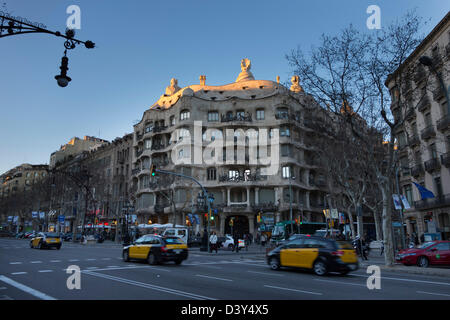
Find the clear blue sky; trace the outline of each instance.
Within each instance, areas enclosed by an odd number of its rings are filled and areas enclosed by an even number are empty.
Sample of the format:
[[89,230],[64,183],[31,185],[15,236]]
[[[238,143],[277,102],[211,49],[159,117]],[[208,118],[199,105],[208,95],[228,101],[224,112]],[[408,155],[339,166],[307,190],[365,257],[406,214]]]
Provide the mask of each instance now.
[[217,85],[234,82],[240,70],[240,60],[245,57],[252,60],[252,72],[256,79],[274,80],[279,74],[283,83],[290,77],[290,69],[284,56],[299,45],[306,50],[317,43],[321,33],[334,34],[351,23],[359,29],[366,29],[366,8],[373,3],[381,7],[382,25],[414,8],[425,18],[432,19],[422,32],[427,34],[444,16],[449,8],[449,2],[442,0],[383,0],[327,0],[302,1],[296,0],[256,1],[234,0],[221,1],[211,0],[134,0],[124,1],[102,0],[0,0],[0,4],[5,2],[10,14],[45,24],[51,30],[64,31],[67,18],[66,8],[73,3],[81,7],[81,30],[76,31],[78,39],[95,41],[97,48],[89,50],[81,46],[69,52],[69,75],[73,80],[66,89],[58,87],[53,77],[59,73],[60,60],[63,54],[63,40],[53,36],[36,34],[15,36],[0,39],[0,137],[0,174],[24,162],[35,164],[48,163],[50,154],[74,136],[93,135],[110,140],[133,131],[133,121],[141,119],[143,112],[159,98],[172,77],[177,78],[181,87],[199,83],[198,75],[206,74],[206,84]]

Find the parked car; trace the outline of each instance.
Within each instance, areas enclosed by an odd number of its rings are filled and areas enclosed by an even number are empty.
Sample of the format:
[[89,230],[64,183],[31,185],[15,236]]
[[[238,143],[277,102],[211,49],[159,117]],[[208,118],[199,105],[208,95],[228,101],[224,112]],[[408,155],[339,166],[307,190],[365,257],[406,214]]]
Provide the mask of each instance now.
[[225,235],[224,237],[218,237],[218,247],[220,248],[224,248],[228,249],[233,250],[234,246],[234,241],[233,237],[229,235]]
[[409,265],[416,265],[420,267],[427,267],[430,265],[450,265],[450,241],[429,241],[431,242],[426,242],[416,248],[410,248],[399,251],[396,257],[396,261],[408,266]]
[[36,232],[34,231],[30,232],[26,232],[24,236],[24,238],[29,239],[30,239],[36,236]]
[[201,246],[202,242],[202,237],[192,236],[190,236],[188,242],[188,246],[191,247]]
[[325,275],[329,272],[339,272],[342,274],[346,274],[351,271],[356,271],[359,267],[358,258],[355,251],[349,242],[341,241],[337,241],[316,236],[301,237],[291,241],[268,252],[266,258],[272,270],[277,270],[283,267],[292,267],[312,270],[317,275],[321,276]]

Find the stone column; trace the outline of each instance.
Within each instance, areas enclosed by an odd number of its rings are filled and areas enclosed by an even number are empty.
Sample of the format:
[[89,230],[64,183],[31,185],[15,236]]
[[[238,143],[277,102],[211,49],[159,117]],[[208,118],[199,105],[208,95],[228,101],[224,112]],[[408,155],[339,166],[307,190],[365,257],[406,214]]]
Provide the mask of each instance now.
[[416,215],[417,228],[419,241],[420,243],[420,237],[424,232],[425,234],[425,224],[423,216],[424,215],[420,212],[419,211]]
[[257,187],[253,190],[255,190],[255,205],[258,205],[259,203],[259,188]]
[[246,203],[247,207],[250,207],[250,187],[247,187],[246,190],[246,194],[247,196],[246,201],[247,199]]
[[249,233],[253,235],[254,237],[254,217],[253,213],[248,217],[249,223]]
[[225,222],[226,216],[222,213],[220,216],[220,229],[217,231],[221,234],[220,235],[224,236],[225,234]]
[[229,208],[231,200],[230,188],[227,188],[227,205]]
[[305,208],[309,208],[310,210],[310,193],[308,190],[305,194]]

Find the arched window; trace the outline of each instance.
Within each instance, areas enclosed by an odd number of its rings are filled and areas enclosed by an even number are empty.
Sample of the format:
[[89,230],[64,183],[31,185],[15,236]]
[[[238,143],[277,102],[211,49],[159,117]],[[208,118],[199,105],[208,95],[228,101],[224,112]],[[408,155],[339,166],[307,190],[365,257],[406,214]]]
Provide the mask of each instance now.
[[186,109],[184,111],[183,109],[180,113],[180,121],[186,120],[190,118],[190,111]]

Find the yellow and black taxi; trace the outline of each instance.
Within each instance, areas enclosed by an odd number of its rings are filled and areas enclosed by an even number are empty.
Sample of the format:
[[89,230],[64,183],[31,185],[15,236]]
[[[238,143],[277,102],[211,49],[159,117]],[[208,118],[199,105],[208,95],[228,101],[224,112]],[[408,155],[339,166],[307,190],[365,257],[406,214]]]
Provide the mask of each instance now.
[[132,259],[146,260],[152,265],[169,261],[173,261],[177,264],[181,264],[183,260],[188,259],[188,249],[187,244],[183,242],[180,238],[171,236],[145,235],[136,240],[132,245],[126,246],[123,249],[123,260],[128,261]]
[[277,247],[273,250],[267,253],[267,262],[273,270],[277,270],[281,267],[293,267],[312,270],[316,274],[320,276],[326,275],[329,272],[339,272],[342,274],[346,274],[351,271],[358,270],[358,258],[355,251],[349,242],[341,241],[337,241],[316,236],[307,236],[303,236],[287,242]]
[[62,243],[61,238],[59,233],[51,232],[38,232],[30,241],[30,247],[33,248],[43,249],[44,248],[50,248],[54,247],[59,250],[61,247]]

